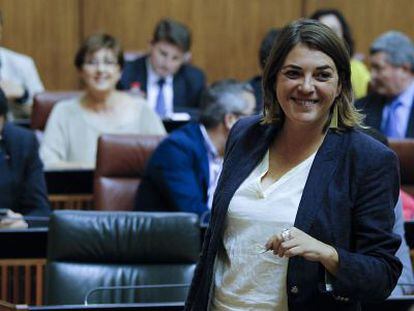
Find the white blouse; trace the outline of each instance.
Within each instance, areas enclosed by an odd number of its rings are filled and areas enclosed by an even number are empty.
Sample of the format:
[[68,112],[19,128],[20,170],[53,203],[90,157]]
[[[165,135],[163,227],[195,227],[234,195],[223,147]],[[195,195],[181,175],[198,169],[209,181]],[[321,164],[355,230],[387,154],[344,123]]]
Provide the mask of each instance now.
[[223,237],[224,250],[217,255],[215,265],[213,294],[210,306],[210,310],[268,310],[287,311],[286,277],[287,273],[288,259],[273,255],[271,251],[263,253],[266,243],[271,236],[279,233],[284,229],[293,226],[304,187],[315,156],[316,152],[285,174],[268,188],[263,190],[261,184],[262,177],[267,173],[269,166],[269,153],[268,151],[260,164],[256,167],[235,193],[229,205]]
[[48,120],[40,150],[40,155],[44,163],[46,168],[63,167],[73,167],[94,168],[96,162],[97,144],[99,136],[103,134],[130,134],[165,135],[165,130],[161,120],[156,114],[146,103],[143,99],[133,98],[133,100],[121,101],[114,105],[110,114],[105,114],[96,112],[92,112],[84,108],[81,103],[82,97],[76,97],[59,102],[54,107]]

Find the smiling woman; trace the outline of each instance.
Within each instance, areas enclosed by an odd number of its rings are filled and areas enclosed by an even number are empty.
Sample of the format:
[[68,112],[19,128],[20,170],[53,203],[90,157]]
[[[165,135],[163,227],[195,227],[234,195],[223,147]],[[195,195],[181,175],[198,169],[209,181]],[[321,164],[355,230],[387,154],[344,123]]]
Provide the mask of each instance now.
[[281,32],[270,53],[263,76],[264,102],[264,117],[257,116],[243,119],[234,126],[229,136],[221,176],[215,193],[210,224],[205,236],[204,245],[187,301],[185,310],[350,310],[360,310],[362,301],[385,300],[395,285],[401,270],[401,264],[394,255],[400,239],[392,233],[393,209],[398,198],[399,182],[396,156],[391,151],[359,131],[361,117],[352,104],[349,55],[342,41],[326,26],[311,20],[299,20],[288,25]]
[[315,126],[319,129],[325,125],[329,117],[329,112],[333,104],[335,99],[339,94],[341,89],[339,83],[339,79],[335,65],[332,59],[321,51],[311,49],[304,44],[298,44],[288,54],[282,67],[278,74],[276,92],[282,109],[287,116],[285,127],[294,126],[296,123],[311,126]]
[[88,37],[77,53],[75,59],[75,64],[85,87],[85,93],[80,97],[63,101],[55,106],[47,123],[40,153],[46,167],[82,167],[93,168],[95,163],[98,136],[104,133],[117,134],[148,134],[161,135],[165,133],[161,120],[147,105],[144,99],[130,96],[126,93],[117,91],[115,87],[120,78],[124,61],[122,50],[117,40],[109,35],[99,34]]

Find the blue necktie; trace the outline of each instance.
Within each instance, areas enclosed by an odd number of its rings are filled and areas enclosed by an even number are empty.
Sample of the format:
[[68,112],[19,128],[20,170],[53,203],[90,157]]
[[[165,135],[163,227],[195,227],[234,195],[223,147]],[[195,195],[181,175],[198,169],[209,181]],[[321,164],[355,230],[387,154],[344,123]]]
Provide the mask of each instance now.
[[396,101],[390,104],[387,118],[383,128],[383,132],[387,137],[392,138],[401,138],[397,127],[398,121],[396,113],[397,109],[401,106],[401,102],[400,101]]
[[166,116],[166,109],[164,97],[163,87],[165,83],[165,79],[164,78],[160,78],[157,83],[159,87],[159,91],[157,96],[155,109],[157,113],[161,118],[165,118]]

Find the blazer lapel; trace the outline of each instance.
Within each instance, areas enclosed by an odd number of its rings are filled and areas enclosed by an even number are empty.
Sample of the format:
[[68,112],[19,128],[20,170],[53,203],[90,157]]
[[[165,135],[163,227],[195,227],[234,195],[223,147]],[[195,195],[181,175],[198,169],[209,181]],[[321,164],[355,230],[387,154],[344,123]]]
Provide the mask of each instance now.
[[296,217],[294,226],[303,231],[308,232],[315,217],[319,209],[323,205],[323,200],[326,195],[326,191],[330,182],[339,160],[339,148],[343,139],[343,135],[334,132],[329,130],[322,145],[321,146],[316,155],[303,191],[301,199]]
[[245,139],[236,144],[234,152],[231,153],[231,157],[228,158],[223,169],[217,188],[220,189],[214,199],[216,201],[212,204],[217,207],[216,215],[220,221],[220,224],[216,227],[221,228],[227,212],[229,203],[235,192],[241,184],[258,164],[263,157],[269,146],[277,130],[273,127],[269,126],[263,126],[258,123],[254,127],[251,132],[246,135]]
[[367,120],[371,119],[370,125],[375,128],[380,129],[381,127],[383,109],[386,101],[385,97],[378,95],[374,94],[371,96],[375,99],[371,102],[367,104],[372,106],[373,107],[368,107],[367,112]]
[[210,176],[209,169],[209,165],[208,152],[206,147],[205,146],[204,138],[200,129],[200,127],[198,123],[194,123],[193,127],[191,128],[192,132],[196,135],[194,141],[195,147],[196,145],[198,155],[202,178],[203,188],[204,193],[206,198],[207,198]]
[[147,67],[147,59],[149,56],[142,58],[142,61],[138,68],[137,73],[137,81],[141,82],[140,83],[140,88],[146,95],[147,93],[147,78],[148,74]]
[[173,82],[173,104],[175,109],[186,105],[190,103],[188,103],[184,102],[187,101],[186,94],[186,87],[185,82],[181,75],[180,74],[180,70],[178,73],[174,75]]

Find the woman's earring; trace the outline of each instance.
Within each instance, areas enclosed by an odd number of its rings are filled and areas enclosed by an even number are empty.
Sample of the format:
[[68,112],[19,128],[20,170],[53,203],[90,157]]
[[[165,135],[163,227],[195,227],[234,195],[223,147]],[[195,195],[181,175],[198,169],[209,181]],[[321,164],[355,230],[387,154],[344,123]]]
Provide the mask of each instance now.
[[334,103],[334,105],[333,109],[330,123],[329,128],[334,129],[338,129],[338,104],[336,103]]

